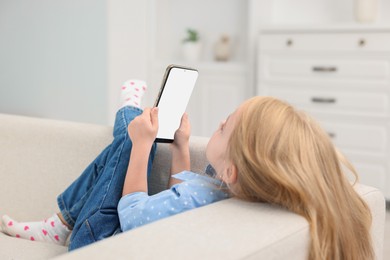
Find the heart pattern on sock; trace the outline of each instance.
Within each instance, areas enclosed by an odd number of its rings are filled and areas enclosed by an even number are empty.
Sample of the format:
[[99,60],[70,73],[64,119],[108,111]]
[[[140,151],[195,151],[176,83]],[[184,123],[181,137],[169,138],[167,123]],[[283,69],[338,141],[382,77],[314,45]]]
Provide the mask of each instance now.
[[125,82],[124,82],[122,86],[121,87],[121,107],[127,106],[131,106],[140,108],[141,104],[142,97],[146,91],[147,87],[145,82],[140,80],[129,80]]
[[7,234],[14,237],[28,240],[33,241],[39,241],[53,243],[60,245],[65,245],[66,240],[68,236],[71,232],[66,225],[61,222],[61,220],[57,214],[55,214],[45,222],[45,220],[36,222],[19,222],[12,219],[6,215],[2,217],[1,221],[2,231]]

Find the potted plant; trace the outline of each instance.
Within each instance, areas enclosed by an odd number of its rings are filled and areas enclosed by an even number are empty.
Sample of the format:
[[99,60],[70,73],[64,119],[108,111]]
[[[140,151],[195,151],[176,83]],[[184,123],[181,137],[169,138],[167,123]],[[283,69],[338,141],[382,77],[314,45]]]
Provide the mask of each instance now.
[[195,61],[199,60],[199,59],[201,52],[202,45],[200,39],[198,31],[194,29],[188,28],[186,32],[187,34],[185,38],[183,39],[182,43],[182,48],[183,58],[188,61]]

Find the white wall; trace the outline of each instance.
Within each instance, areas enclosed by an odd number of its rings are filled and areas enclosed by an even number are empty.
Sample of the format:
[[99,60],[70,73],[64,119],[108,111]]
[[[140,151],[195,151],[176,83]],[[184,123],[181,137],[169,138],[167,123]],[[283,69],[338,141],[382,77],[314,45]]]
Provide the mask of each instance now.
[[147,13],[148,1],[144,0],[107,0],[107,15],[108,13],[107,36],[107,74],[108,78],[107,93],[108,106],[107,113],[108,123],[113,125],[116,111],[119,105],[119,90],[122,83],[130,78],[145,80],[148,78],[147,72],[148,48],[148,42],[147,23],[150,18]]
[[146,13],[147,1],[127,0],[69,0],[65,1],[55,0],[0,0],[0,113],[8,113],[104,124],[112,124],[118,107],[120,84],[130,78],[147,79],[147,33],[146,24],[148,17]]
[[107,25],[106,2],[102,0],[69,0],[65,1],[55,0],[0,0],[0,113],[10,113],[88,122],[103,123],[107,121],[107,108],[106,89],[107,75],[106,71],[107,53]]

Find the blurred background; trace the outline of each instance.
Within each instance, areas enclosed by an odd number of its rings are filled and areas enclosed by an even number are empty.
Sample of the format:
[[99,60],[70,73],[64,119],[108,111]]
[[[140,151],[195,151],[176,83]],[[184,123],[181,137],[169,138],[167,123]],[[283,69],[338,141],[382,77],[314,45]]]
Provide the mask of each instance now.
[[[257,94],[257,45],[259,31],[263,28],[314,27],[360,26],[356,19],[356,0],[196,0],[70,0],[66,1],[52,0],[0,0],[0,113],[6,113],[111,125],[118,105],[118,94],[121,83],[130,78],[144,79],[148,82],[149,90],[142,105],[152,106],[166,66],[172,63],[196,67],[200,72],[200,77],[188,108],[193,126],[193,134],[209,136],[221,120],[247,98]],[[390,24],[390,0],[381,0],[375,20],[367,26],[377,27]],[[199,46],[189,54],[184,53],[184,39],[188,38],[188,29],[194,30],[198,38]]]
[[[199,70],[199,78],[188,107],[193,135],[210,136],[221,121],[246,99],[255,95],[271,95],[283,98],[314,116],[324,127],[336,145],[355,165],[363,183],[380,188],[388,200],[390,198],[390,0],[66,0],[0,0],[0,113],[21,115],[108,125],[112,125],[118,107],[120,85],[130,78],[146,80],[149,87],[142,106],[153,106],[166,67],[170,64],[191,66]],[[390,220],[386,228],[386,241],[390,244]],[[385,257],[390,255],[390,246],[385,243]]]

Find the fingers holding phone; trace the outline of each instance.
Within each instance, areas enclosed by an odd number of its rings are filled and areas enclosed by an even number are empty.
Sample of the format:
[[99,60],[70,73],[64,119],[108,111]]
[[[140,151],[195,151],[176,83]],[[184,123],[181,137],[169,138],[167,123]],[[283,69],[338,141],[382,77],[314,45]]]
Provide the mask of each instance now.
[[175,131],[173,145],[180,146],[184,146],[188,145],[191,132],[191,127],[188,115],[187,113],[184,113],[181,119],[181,120],[179,128]]
[[128,127],[128,133],[132,141],[133,145],[140,144],[144,144],[150,146],[152,145],[156,137],[158,130],[159,126],[158,117],[158,107],[152,108],[145,108],[142,114],[133,119],[130,123]]
[[[172,152],[171,173],[173,174],[181,172],[181,171],[190,170],[190,158],[189,143],[191,128],[189,120],[187,113],[184,113],[181,118],[180,127],[175,131],[174,135],[174,139],[170,147]],[[175,184],[181,182],[174,178],[170,178],[169,185],[170,187]]]

